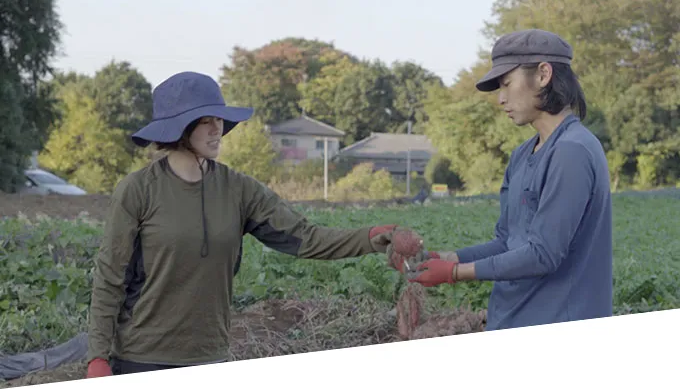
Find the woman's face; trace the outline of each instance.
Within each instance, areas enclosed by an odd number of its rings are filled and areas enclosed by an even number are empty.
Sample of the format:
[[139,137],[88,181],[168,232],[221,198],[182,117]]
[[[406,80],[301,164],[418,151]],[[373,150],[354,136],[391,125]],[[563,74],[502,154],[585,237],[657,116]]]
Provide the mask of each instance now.
[[192,133],[189,140],[192,147],[199,156],[209,159],[214,159],[219,155],[221,138],[223,129],[223,119],[212,117],[203,117]]

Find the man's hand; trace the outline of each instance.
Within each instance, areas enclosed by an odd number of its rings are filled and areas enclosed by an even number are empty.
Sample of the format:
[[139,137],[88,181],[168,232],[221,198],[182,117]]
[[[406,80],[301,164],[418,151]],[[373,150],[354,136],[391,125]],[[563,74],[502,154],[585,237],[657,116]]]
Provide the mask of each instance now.
[[88,365],[87,374],[86,378],[94,378],[98,377],[113,376],[111,368],[106,360],[99,358],[92,360]]
[[413,255],[405,255],[395,250],[394,243],[387,246],[386,254],[388,259],[388,266],[404,274],[408,272],[407,269],[413,270],[417,265],[430,258],[432,253],[420,250]]
[[458,263],[459,262],[459,258],[456,252],[446,251],[431,251],[430,250],[428,259],[439,259],[451,261]]
[[458,280],[457,271],[458,262],[437,258],[432,258],[416,267],[418,275],[414,278],[408,281],[418,283],[426,287],[431,287],[446,283],[451,284]]

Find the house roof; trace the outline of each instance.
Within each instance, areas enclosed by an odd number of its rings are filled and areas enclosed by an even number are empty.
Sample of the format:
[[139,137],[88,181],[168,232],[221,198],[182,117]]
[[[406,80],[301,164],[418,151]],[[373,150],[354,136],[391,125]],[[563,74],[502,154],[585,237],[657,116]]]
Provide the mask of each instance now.
[[347,147],[339,151],[338,155],[346,157],[377,159],[405,159],[407,155],[407,151],[411,149],[411,159],[422,159],[429,160],[437,151],[429,140],[425,135],[415,135],[383,133],[372,133],[370,136]]
[[304,115],[301,117],[285,121],[278,124],[269,125],[269,129],[271,134],[303,135],[340,138],[344,137],[345,133],[329,125]]

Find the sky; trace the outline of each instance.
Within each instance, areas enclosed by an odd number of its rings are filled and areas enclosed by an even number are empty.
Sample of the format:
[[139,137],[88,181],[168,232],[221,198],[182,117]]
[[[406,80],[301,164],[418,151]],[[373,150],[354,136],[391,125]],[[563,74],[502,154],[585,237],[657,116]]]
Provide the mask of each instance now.
[[389,65],[394,61],[413,61],[440,76],[446,84],[452,84],[460,70],[470,67],[477,59],[478,49],[490,49],[480,30],[491,20],[492,0],[250,0],[57,0],[57,11],[64,26],[59,53],[53,64],[58,69],[75,71],[91,75],[112,60],[129,62],[143,74],[154,87],[173,74],[184,71],[202,72],[218,80],[221,66],[230,62],[229,56],[234,46],[255,49],[277,39],[296,37],[326,41],[360,58],[379,59]]

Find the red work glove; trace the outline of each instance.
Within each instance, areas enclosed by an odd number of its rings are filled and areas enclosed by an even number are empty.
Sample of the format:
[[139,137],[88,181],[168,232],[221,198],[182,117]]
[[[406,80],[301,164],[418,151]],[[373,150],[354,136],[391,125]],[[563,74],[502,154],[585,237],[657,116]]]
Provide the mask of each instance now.
[[435,251],[428,251],[427,254],[427,258],[430,259],[439,259],[441,258],[439,253]]
[[431,259],[421,264],[417,268],[418,272],[424,271],[415,278],[408,281],[418,283],[419,283],[425,287],[431,287],[446,283],[450,284],[454,284],[453,273],[458,263],[457,262],[440,259]]
[[89,363],[88,366],[87,374],[86,378],[94,378],[98,377],[113,376],[112,371],[107,361],[100,358],[96,358]]
[[[392,250],[392,245],[388,245],[388,252],[387,250],[389,261],[389,266],[402,273],[406,273],[406,265],[404,262],[404,257],[397,253]],[[431,251],[424,252],[423,260],[434,259],[438,259],[441,257],[437,252]]]
[[388,246],[391,242],[392,233],[398,225],[385,225],[383,226],[376,226],[371,228],[369,234],[369,239],[374,250],[379,253],[385,253]]

